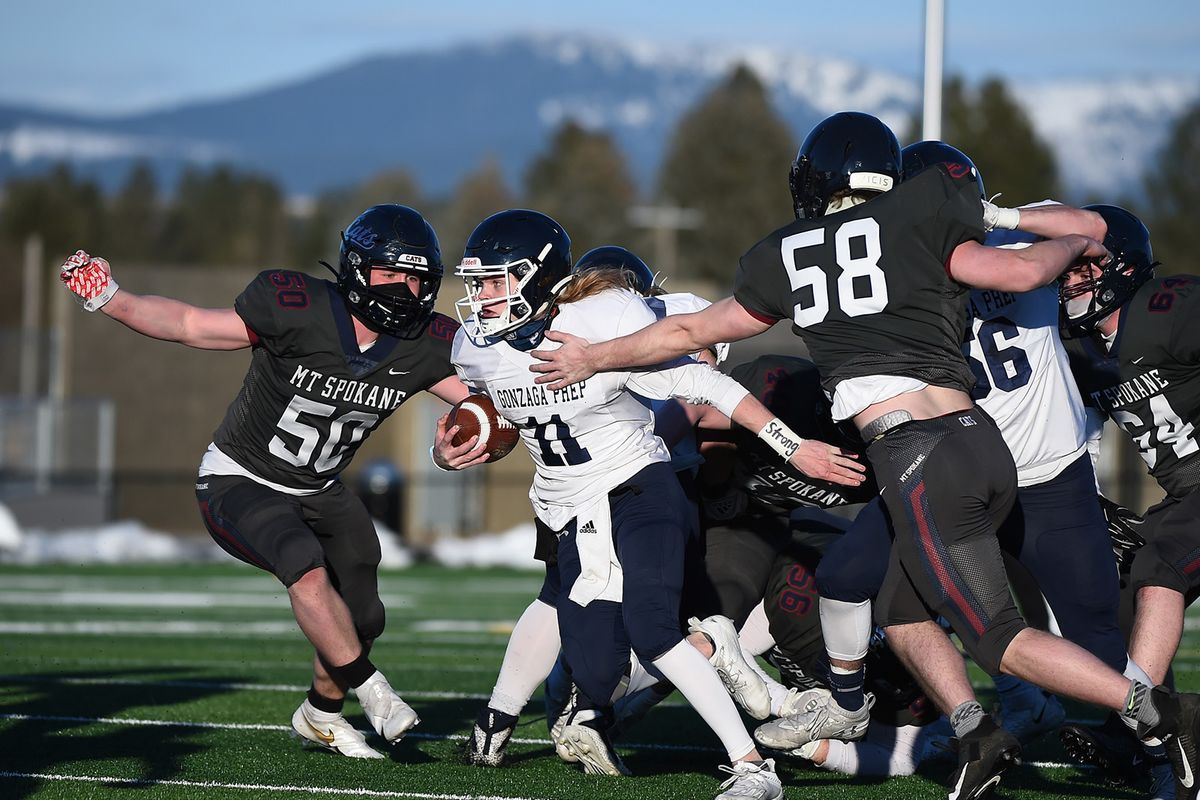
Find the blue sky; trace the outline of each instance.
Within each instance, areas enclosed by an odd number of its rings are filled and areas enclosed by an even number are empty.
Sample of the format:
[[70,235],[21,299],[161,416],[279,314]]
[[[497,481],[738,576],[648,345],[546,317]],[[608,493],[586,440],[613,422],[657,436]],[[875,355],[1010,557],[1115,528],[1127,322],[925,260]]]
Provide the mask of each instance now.
[[[7,0],[0,29],[0,102],[33,102],[46,107],[113,114],[235,94],[307,76],[373,54],[443,46],[455,42],[528,32],[585,32],[661,42],[758,44],[841,57],[910,76],[920,75],[924,0],[800,0],[739,3],[665,0],[535,0],[511,3],[453,0],[414,3],[377,0],[207,0],[187,3],[163,0]],[[1200,1],[1196,0],[1002,0],[947,0],[946,70],[975,78],[994,73],[1016,81],[1067,77],[1200,76]]]

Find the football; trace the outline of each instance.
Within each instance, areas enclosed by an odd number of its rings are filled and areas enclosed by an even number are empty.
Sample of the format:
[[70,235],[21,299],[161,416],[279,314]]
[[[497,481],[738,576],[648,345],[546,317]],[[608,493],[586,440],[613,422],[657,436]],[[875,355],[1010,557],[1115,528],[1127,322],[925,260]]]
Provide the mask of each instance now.
[[519,436],[517,428],[509,421],[499,414],[490,398],[485,395],[476,394],[466,398],[451,409],[447,423],[448,428],[457,425],[461,427],[451,440],[454,445],[461,445],[477,434],[481,441],[485,442],[490,461],[495,461],[507,455],[517,443]]

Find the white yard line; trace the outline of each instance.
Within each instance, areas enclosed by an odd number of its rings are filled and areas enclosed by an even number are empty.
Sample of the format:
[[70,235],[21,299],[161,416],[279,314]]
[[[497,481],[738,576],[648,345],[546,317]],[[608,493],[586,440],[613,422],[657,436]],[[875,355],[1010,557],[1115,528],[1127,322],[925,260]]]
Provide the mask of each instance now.
[[302,793],[313,796],[332,795],[390,798],[412,798],[416,800],[531,800],[527,798],[493,795],[468,795],[393,791],[362,788],[353,789],[291,785],[228,783],[211,781],[193,781],[174,779],[129,779],[84,775],[66,775],[47,773],[29,773],[0,771],[0,778],[9,778],[83,782],[115,786],[143,787],[152,786],[174,786],[201,789],[271,791]]
[[[144,636],[174,635],[181,636],[299,636],[301,632],[293,620],[228,622],[185,620],[76,620],[64,622],[38,622],[9,620],[0,622],[0,634],[21,635],[111,635]],[[406,637],[410,642],[413,638],[432,644],[460,644],[482,646],[496,644],[495,637],[508,637],[514,623],[506,621],[457,621],[431,620],[428,625],[393,625],[391,630]],[[457,633],[463,631],[478,632],[478,636],[449,636],[442,633]]]
[[[169,680],[161,681],[112,678],[91,678],[55,677],[36,675],[1,675],[0,682],[11,684],[41,684],[99,686],[152,686],[176,688],[210,689],[228,691],[251,691],[301,693],[306,692],[310,686],[303,684],[267,684],[228,682],[213,682],[186,680]],[[407,690],[399,689],[399,693],[406,697],[428,699],[488,700],[491,695],[455,692]]]
[[[297,663],[295,659],[268,661],[251,661],[234,659],[220,660],[168,661],[154,659],[101,658],[49,656],[41,654],[37,655],[0,655],[0,664],[19,662],[45,664],[112,666],[151,666],[166,670],[183,669],[193,671],[199,668],[260,669],[307,671],[311,666],[306,663]],[[387,656],[387,665],[401,664],[403,670],[427,672],[497,673],[500,664],[493,658],[486,665],[421,663],[420,659],[448,658],[453,656],[445,651],[404,650],[401,654]],[[407,661],[400,656],[409,656],[416,659],[415,663]]]
[[[7,714],[0,714],[0,719],[40,721],[51,721],[119,725],[267,731],[291,731],[290,726],[240,723],[221,723],[123,718],[94,718],[70,716]],[[692,753],[722,753],[722,748],[704,746],[622,742],[617,745],[617,749],[665,751]],[[468,737],[462,734],[431,734],[414,732],[407,734],[405,738],[432,741],[465,741]],[[1023,762],[1028,765],[1040,768],[1071,768],[1088,769],[1092,768],[1067,763],[1053,762]],[[512,744],[549,746],[553,743],[548,739],[534,738],[512,738]],[[369,735],[371,731],[360,731]]]

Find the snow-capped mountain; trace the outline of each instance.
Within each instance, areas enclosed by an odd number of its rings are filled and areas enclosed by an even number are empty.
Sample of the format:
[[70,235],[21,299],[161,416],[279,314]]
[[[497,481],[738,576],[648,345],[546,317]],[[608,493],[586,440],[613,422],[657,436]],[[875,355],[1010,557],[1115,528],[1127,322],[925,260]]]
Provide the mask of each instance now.
[[[766,48],[667,46],[572,35],[545,35],[454,46],[442,50],[375,57],[280,87],[225,100],[188,104],[151,113],[100,118],[0,106],[0,179],[37,172],[62,159],[112,185],[120,181],[133,159],[149,158],[168,179],[184,165],[226,161],[272,176],[294,195],[355,183],[384,169],[400,167],[413,173],[427,193],[445,193],[489,156],[498,159],[515,184],[556,127],[567,117],[612,132],[642,185],[650,188],[670,134],[682,114],[738,63],[746,63],[766,82],[778,111],[800,139],[814,122],[834,111],[849,109],[873,112],[903,133],[920,100],[916,81],[840,60]],[[1200,78],[1111,82],[1050,82],[1010,87],[1058,155],[1064,179],[1074,195],[1132,191],[1177,113],[1200,98]]]

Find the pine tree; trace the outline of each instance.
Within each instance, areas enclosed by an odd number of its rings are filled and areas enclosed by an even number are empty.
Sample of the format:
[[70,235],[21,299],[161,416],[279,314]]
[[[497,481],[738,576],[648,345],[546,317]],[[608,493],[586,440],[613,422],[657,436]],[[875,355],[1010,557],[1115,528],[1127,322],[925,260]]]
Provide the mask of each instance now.
[[572,238],[573,255],[577,257],[592,247],[611,244],[627,245],[631,234],[627,211],[636,202],[637,190],[628,172],[624,157],[607,133],[587,130],[573,121],[566,121],[553,136],[549,149],[534,161],[528,169],[525,180],[527,201],[531,207],[556,219]]
[[[793,219],[792,205],[787,187],[787,174],[795,153],[794,136],[773,109],[763,84],[747,66],[740,66],[684,116],[673,135],[659,179],[658,203],[696,209],[702,216],[698,229],[681,231],[679,241],[679,275],[711,277],[724,285],[731,285],[738,258],[760,237]],[[671,269],[671,265],[652,265],[658,268]]]
[[1200,102],[1182,114],[1173,126],[1154,166],[1144,181],[1148,212],[1141,216],[1149,228],[1155,257],[1162,263],[1160,274],[1182,273],[1195,274],[1200,271],[1200,264],[1196,263],[1196,248],[1200,240],[1196,234],[1195,214],[1200,205]]

